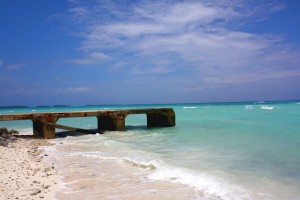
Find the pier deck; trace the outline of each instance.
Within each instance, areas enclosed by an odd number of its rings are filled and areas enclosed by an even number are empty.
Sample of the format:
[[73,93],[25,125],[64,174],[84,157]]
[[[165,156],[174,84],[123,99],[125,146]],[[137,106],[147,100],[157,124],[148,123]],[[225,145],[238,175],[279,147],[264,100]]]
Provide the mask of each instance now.
[[130,114],[147,114],[147,127],[170,127],[175,126],[175,111],[171,108],[149,108],[147,109],[139,109],[117,110],[99,110],[89,111],[67,112],[58,112],[36,113],[31,113],[9,114],[0,115],[0,121],[25,120],[32,120],[33,124],[33,134],[42,136],[46,139],[51,139],[55,137],[55,124],[59,118],[64,118],[87,117],[97,117],[98,125],[98,130],[108,130],[125,131],[125,121],[126,117]]

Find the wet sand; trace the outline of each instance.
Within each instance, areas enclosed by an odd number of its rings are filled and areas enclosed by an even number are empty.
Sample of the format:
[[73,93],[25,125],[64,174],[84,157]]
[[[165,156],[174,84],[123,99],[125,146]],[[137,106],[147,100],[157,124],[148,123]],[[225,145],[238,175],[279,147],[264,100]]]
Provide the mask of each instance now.
[[191,188],[176,182],[176,180],[173,182],[155,180],[151,180],[147,177],[152,171],[153,169],[141,166],[136,166],[134,163],[118,161],[114,159],[105,159],[97,157],[93,157],[85,156],[84,151],[80,150],[78,151],[79,146],[73,146],[62,141],[57,143],[55,152],[50,153],[55,155],[52,161],[59,170],[59,172],[62,178],[62,186],[56,195],[57,199],[71,200],[76,199],[111,199],[134,200],[142,199],[149,200],[154,199],[173,200],[200,199],[203,194],[197,193]]

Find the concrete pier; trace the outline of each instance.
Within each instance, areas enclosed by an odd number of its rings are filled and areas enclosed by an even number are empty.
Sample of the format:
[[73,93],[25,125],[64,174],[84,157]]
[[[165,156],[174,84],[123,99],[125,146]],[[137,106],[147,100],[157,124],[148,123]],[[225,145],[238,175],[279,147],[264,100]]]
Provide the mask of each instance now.
[[147,114],[147,127],[170,127],[175,126],[175,111],[171,108],[150,108],[148,109],[140,109],[118,110],[101,110],[91,111],[69,112],[60,112],[38,113],[33,113],[11,114],[0,115],[0,121],[25,120],[32,120],[33,124],[33,134],[42,136],[46,139],[51,139],[55,137],[55,124],[59,118],[89,117],[93,116],[97,117],[98,126],[98,130],[125,131],[125,121],[126,117],[130,114]]

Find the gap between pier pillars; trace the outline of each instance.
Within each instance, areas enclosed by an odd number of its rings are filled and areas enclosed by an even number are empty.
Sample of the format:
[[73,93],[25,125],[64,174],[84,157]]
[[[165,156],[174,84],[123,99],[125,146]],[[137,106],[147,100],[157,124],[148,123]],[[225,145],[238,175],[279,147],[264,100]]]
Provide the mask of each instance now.
[[128,114],[115,114],[117,115],[109,116],[97,116],[98,126],[98,130],[104,131],[102,130],[119,131],[125,131],[125,119],[127,115]]

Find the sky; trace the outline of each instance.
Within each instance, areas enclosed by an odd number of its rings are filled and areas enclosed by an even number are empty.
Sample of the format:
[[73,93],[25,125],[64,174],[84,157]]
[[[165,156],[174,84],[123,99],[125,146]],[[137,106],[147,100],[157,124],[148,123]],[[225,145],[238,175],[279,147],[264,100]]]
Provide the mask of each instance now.
[[130,104],[157,103],[186,103],[209,102],[288,100],[300,100],[300,1],[296,0],[39,0],[0,0],[0,106],[21,105],[35,106],[42,105]]

